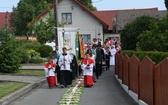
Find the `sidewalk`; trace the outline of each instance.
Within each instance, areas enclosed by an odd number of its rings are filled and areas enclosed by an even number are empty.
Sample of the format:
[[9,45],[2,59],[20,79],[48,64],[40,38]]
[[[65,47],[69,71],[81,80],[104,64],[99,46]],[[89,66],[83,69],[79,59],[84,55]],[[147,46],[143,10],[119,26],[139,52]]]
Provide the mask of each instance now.
[[43,64],[22,64],[20,68],[22,70],[44,70],[44,68]]
[[81,104],[79,105],[138,105],[124,90],[120,85],[118,81],[116,79],[114,75],[114,68],[111,69],[111,70],[104,72],[95,85],[91,88],[85,88],[84,92],[82,96]]
[[27,94],[26,94],[18,99],[9,104],[10,105],[57,105],[57,102],[59,102],[61,98],[61,97],[64,93],[67,88],[62,89],[62,88],[55,87],[51,89],[49,89],[47,83],[44,84],[40,87],[34,90]]

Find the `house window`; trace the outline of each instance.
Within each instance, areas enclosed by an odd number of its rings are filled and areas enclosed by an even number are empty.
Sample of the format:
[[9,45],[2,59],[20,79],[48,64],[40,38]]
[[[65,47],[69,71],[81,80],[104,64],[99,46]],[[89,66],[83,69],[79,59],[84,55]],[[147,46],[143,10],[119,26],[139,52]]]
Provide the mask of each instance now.
[[81,36],[80,34],[81,40],[82,38],[83,43],[87,43],[85,42],[91,43],[91,35],[89,34],[82,34]]
[[63,24],[72,24],[72,14],[70,13],[62,13],[62,20]]

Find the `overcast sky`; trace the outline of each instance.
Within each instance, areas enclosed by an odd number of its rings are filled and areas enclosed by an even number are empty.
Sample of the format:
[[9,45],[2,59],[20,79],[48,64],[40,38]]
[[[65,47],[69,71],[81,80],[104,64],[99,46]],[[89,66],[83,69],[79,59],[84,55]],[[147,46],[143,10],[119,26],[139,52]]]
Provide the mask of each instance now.
[[[93,5],[96,7],[97,7],[98,10],[112,10],[127,9],[132,9],[145,8],[149,8],[158,7],[159,10],[166,10],[164,3],[164,0],[91,0],[93,1]],[[12,11],[12,7],[14,6],[16,7],[18,2],[20,1],[18,0],[1,0],[0,7],[0,12],[4,12],[8,11],[10,12]]]

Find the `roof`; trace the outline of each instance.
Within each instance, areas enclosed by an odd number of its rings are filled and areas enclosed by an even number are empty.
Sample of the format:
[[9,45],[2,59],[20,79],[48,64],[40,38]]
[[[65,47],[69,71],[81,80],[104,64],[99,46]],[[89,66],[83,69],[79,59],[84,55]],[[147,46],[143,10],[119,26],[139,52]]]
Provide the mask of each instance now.
[[105,23],[109,26],[108,29],[108,30],[112,30],[113,28],[112,19],[115,18],[116,18],[117,13],[122,11],[123,12],[131,12],[135,11],[133,12],[138,11],[136,12],[141,11],[148,11],[149,10],[154,11],[158,11],[158,8],[147,8],[145,9],[133,9],[119,10],[113,10],[99,11],[92,11],[93,14],[98,17]]
[[[80,7],[87,12],[96,19],[106,28],[108,28],[108,26],[103,20],[102,22],[102,18],[101,20],[98,16],[95,15],[88,9],[77,0],[71,0],[78,5]],[[48,13],[48,9],[45,10],[35,18],[33,22],[36,22],[37,21],[42,17]],[[50,4],[50,9],[53,9],[54,8],[54,4],[52,4],[51,6]],[[62,1],[63,0],[58,0],[58,3]],[[29,25],[33,23],[31,21],[31,23]]]
[[125,26],[127,24],[133,21],[138,17],[145,16],[143,15],[148,16],[158,19],[160,19],[160,20],[164,18],[165,16],[166,18],[167,11],[166,10],[164,11],[153,11],[149,10],[147,11],[139,11],[125,12],[118,12],[117,15],[117,30],[122,30]]
[[[0,28],[5,28],[6,22],[6,12],[0,12]],[[9,20],[9,24],[10,26],[11,14],[12,13],[8,13]]]

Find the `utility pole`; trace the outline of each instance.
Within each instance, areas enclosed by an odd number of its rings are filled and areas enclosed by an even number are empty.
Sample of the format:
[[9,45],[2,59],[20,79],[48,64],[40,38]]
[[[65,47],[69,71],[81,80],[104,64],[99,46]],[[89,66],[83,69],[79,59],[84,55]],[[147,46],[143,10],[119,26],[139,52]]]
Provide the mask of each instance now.
[[5,25],[6,30],[6,34],[7,36],[8,26],[8,21],[9,23],[8,18],[8,11],[6,11],[6,17],[5,15],[6,21],[6,27]]
[[58,1],[57,3],[58,0],[54,0],[54,17],[55,29],[54,27],[55,31],[55,36],[56,46],[58,46],[58,31],[57,33],[58,25],[58,20],[57,9],[57,5]]

